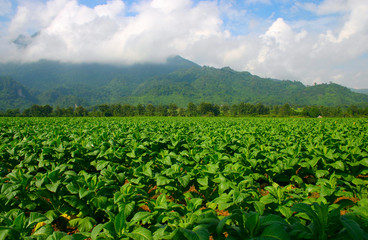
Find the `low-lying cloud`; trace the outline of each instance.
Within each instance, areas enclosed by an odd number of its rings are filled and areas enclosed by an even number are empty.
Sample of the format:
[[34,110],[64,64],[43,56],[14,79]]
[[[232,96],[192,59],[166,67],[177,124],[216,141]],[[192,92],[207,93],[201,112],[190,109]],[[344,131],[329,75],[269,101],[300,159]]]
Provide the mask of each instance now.
[[[269,18],[262,23],[248,15],[246,9],[236,9],[231,2],[216,1],[168,0],[143,0],[130,4],[121,0],[109,0],[105,4],[89,7],[81,4],[76,0],[51,0],[47,1],[20,1],[10,21],[0,23],[0,61],[19,61],[28,62],[46,59],[70,62],[96,62],[122,64],[131,64],[141,62],[163,62],[169,55],[180,55],[200,64],[218,67],[229,66],[237,70],[245,70],[264,77],[297,80],[310,84],[332,81],[347,86],[359,88],[368,88],[368,25],[368,2],[359,0],[326,0],[319,4],[295,2],[294,10],[307,11],[315,17],[311,19],[297,20],[292,21],[281,18],[274,19]],[[11,11],[10,1],[0,0],[0,16],[9,15]],[[240,20],[234,22],[239,24],[229,28],[229,24],[224,18],[228,12]],[[272,4],[271,1],[248,1],[247,6],[251,6],[257,3]],[[231,30],[235,28],[249,29],[247,33],[239,34]],[[243,19],[250,19],[245,24]],[[251,30],[258,26],[256,31]]]

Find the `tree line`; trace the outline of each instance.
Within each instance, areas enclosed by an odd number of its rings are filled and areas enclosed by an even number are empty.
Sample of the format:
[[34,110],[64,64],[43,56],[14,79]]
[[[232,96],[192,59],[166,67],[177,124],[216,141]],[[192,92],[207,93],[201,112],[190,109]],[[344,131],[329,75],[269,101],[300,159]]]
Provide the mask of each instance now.
[[175,104],[163,105],[159,105],[155,106],[151,104],[146,105],[140,104],[136,105],[124,104],[103,104],[86,108],[82,106],[69,107],[67,108],[53,107],[49,105],[34,105],[21,111],[20,109],[9,109],[4,112],[0,112],[0,116],[5,117],[84,117],[88,116],[93,117],[117,117],[140,116],[179,116],[184,117],[207,116],[262,116],[281,117],[292,116],[315,117],[321,116],[326,117],[351,117],[368,116],[368,107],[347,106],[343,107],[309,106],[295,108],[288,104],[281,105],[267,106],[260,103],[254,104],[241,102],[243,103],[229,105],[225,104],[221,105],[203,102],[199,104],[190,103],[184,108],[179,107]]

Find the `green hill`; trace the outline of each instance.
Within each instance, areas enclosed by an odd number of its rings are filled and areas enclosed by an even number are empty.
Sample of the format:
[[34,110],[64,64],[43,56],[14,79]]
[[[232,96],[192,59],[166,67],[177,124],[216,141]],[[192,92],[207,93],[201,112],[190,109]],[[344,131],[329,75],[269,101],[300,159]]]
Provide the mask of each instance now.
[[8,109],[25,108],[37,103],[38,103],[38,100],[33,96],[32,96],[26,88],[17,82],[15,81],[10,77],[1,77],[0,75],[0,111],[3,111]]
[[[25,64],[15,63],[0,64],[0,75],[12,76],[12,84],[4,82],[1,94],[2,109],[18,107],[23,108],[33,103],[46,104],[63,107],[78,105],[89,106],[108,103],[146,104],[151,103],[155,105],[175,103],[179,106],[186,106],[190,102],[196,103],[207,102],[221,104],[233,104],[241,102],[258,103],[277,105],[288,103],[296,106],[313,105],[336,106],[368,103],[368,95],[353,92],[348,88],[335,84],[324,84],[312,86],[306,86],[296,81],[284,81],[260,77],[247,72],[238,72],[227,67],[220,69],[209,67],[203,67],[177,56],[169,58],[165,63],[159,64],[150,63],[127,66],[100,64],[82,64],[62,63],[43,60],[38,62]],[[22,97],[14,89],[22,89]]]

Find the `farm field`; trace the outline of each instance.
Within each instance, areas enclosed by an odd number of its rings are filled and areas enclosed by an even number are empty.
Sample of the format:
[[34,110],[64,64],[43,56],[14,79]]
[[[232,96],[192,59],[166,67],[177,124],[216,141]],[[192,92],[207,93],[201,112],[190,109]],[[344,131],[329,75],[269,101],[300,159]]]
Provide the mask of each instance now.
[[42,239],[51,240],[64,239],[266,239],[368,239],[368,119],[362,119],[223,118],[0,118],[0,239]]

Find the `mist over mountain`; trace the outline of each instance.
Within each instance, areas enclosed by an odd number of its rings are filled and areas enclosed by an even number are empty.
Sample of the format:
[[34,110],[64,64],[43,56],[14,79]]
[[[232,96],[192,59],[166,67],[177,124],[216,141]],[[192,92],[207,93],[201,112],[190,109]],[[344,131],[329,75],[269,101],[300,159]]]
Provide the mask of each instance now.
[[31,63],[10,63],[0,64],[0,97],[1,109],[18,108],[22,109],[33,104],[48,104],[53,106],[66,107],[78,105],[89,106],[117,103],[124,104],[167,104],[174,103],[182,107],[186,106],[190,102],[196,103],[207,102],[219,104],[235,104],[240,102],[259,103],[271,105],[278,105],[287,103],[298,106],[313,105],[335,106],[368,103],[368,95],[353,92],[347,88],[333,83],[310,86],[306,86],[297,81],[284,81],[256,76],[248,72],[237,72],[228,67],[219,69],[196,64],[179,56],[175,56],[167,59],[165,63],[149,63],[126,66],[87,63],[81,64],[65,63],[43,60]]

